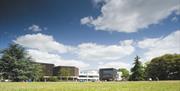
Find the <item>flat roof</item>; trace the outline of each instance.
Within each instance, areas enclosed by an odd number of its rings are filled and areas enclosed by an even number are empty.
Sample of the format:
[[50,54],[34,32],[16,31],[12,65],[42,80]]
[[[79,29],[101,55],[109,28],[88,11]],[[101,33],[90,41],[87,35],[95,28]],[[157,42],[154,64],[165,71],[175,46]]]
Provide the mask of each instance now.
[[112,68],[101,68],[98,70],[108,70],[112,69],[115,70],[113,69],[117,70],[118,69]]
[[61,67],[68,68],[77,68],[79,67],[71,66],[55,66],[55,68]]
[[34,62],[32,63],[41,64],[49,65],[53,65],[55,64],[49,63],[44,63],[38,62]]

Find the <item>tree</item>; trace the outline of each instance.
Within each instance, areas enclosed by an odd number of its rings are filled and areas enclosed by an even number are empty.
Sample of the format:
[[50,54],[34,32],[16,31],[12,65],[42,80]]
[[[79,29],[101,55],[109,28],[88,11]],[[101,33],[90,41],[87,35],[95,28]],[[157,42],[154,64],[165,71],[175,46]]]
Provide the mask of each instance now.
[[1,50],[2,56],[0,60],[0,67],[1,75],[3,78],[4,79],[8,79],[14,81],[22,81],[31,79],[32,80],[37,80],[38,78],[38,74],[40,73],[38,69],[39,66],[37,64],[33,63],[32,59],[29,57],[28,57],[27,53],[24,48],[17,44],[10,44],[9,48],[7,48],[2,51]]
[[160,80],[180,80],[180,54],[166,54],[164,55],[159,57],[153,58],[147,66],[146,71],[148,77],[151,78],[155,80],[159,79]]
[[119,71],[122,72],[122,77],[121,75],[122,79],[123,80],[128,80],[129,78],[129,71],[128,70],[124,68],[120,68]]
[[133,81],[139,81],[144,80],[144,68],[142,64],[139,60],[140,59],[137,55],[135,58],[134,66],[135,67],[131,68],[131,72],[132,74],[130,76],[130,80]]
[[147,68],[147,67],[150,63],[150,61],[148,61],[144,63],[144,79],[147,80],[152,80],[152,78],[148,77]]
[[43,74],[42,66],[41,65],[36,63],[32,63],[32,64],[28,66],[32,66],[28,68],[31,68],[29,69],[30,73],[29,77],[35,81],[40,81],[40,77],[41,79],[44,75]]

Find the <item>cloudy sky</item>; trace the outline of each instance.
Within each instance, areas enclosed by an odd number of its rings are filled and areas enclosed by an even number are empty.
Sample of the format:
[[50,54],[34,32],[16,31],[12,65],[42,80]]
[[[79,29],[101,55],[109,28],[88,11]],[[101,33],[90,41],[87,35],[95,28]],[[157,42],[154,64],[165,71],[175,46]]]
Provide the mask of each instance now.
[[39,62],[48,63],[54,63],[55,65],[76,66],[82,70],[89,69],[96,69],[105,67],[122,68],[130,68],[136,55],[140,56],[142,62],[148,61],[155,57],[168,53],[180,53],[180,0],[108,0],[0,0],[0,49],[7,48],[9,44],[13,42],[21,45],[26,48],[27,51],[35,61]]

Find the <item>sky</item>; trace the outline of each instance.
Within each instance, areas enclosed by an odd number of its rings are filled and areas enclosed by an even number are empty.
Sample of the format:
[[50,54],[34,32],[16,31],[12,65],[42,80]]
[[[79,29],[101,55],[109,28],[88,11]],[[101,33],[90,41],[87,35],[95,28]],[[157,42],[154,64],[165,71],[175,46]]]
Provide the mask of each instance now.
[[75,66],[80,68],[80,70],[95,69],[112,67],[115,68],[125,68],[129,69],[132,67],[134,59],[136,55],[140,56],[140,60],[144,63],[151,60],[151,59],[168,53],[175,54],[173,53],[180,54],[180,0],[107,0],[0,0],[0,49],[7,48],[9,44],[16,43],[24,47],[29,55],[37,62],[52,63],[56,65],[69,66]]

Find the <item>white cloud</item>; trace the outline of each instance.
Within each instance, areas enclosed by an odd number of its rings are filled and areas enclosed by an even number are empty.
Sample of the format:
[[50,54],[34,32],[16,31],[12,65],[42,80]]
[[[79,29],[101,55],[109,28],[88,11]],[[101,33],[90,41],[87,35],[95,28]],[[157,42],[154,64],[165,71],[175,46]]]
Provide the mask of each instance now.
[[28,30],[35,32],[38,32],[44,30],[37,25],[33,24],[32,26],[28,27]]
[[131,65],[127,63],[121,62],[107,62],[109,63],[100,64],[98,68],[114,68],[118,69],[121,68],[125,68],[130,69]]
[[90,25],[89,22],[93,22],[93,17],[83,17],[85,18],[81,19],[81,24],[86,24]]
[[[151,58],[159,56],[168,53],[180,53],[180,30],[178,30],[164,37],[162,36],[158,38],[147,38],[141,41],[137,41],[136,45],[133,40],[128,40],[120,41],[120,43],[110,45],[106,45],[93,43],[83,43],[76,46],[71,46],[65,45],[54,40],[52,36],[39,33],[37,34],[28,34],[18,37],[14,42],[19,44],[27,48],[28,52],[32,57],[35,61],[39,62],[48,63],[53,63],[57,65],[74,66],[81,67],[79,68],[84,68],[89,66],[89,64],[83,62],[88,62],[95,61],[102,64],[99,64],[99,68],[111,67],[116,68],[130,68],[130,64],[128,63],[122,62],[119,60],[126,59],[134,53],[139,51],[135,50],[135,47],[133,46],[137,46],[142,49],[143,49],[143,54],[142,59],[145,60],[150,60]],[[69,57],[68,59],[63,58],[62,54],[63,55],[65,55]]]
[[[105,60],[111,62],[109,61],[114,61],[120,59],[129,55],[133,53],[135,49],[134,50],[133,44],[133,40],[128,40],[122,41],[119,43],[115,45],[101,45],[93,43],[86,43],[80,44],[77,46],[71,46],[65,45],[54,40],[55,39],[51,36],[39,33],[37,34],[28,34],[18,37],[14,42],[21,45],[27,49],[29,53],[36,61],[46,63],[54,63],[57,65],[75,65],[79,67],[85,67],[89,65],[82,62],[82,61],[86,62],[90,62],[95,60],[100,62]],[[64,59],[61,55],[72,56],[67,59]]]
[[80,59],[85,60],[94,61],[92,60],[97,61],[98,61],[117,60],[129,55],[133,53],[135,49],[134,48],[132,45],[133,41],[131,40],[126,40],[121,42],[119,43],[121,44],[113,45],[100,45],[93,43],[85,43],[81,44],[78,46],[78,50],[77,53]]
[[138,46],[143,49],[145,49],[146,52],[144,54],[145,58],[143,59],[149,60],[154,57],[160,56],[167,53],[180,53],[180,30],[176,30],[178,31],[172,33],[165,37],[155,38],[148,38],[138,42]]
[[[164,37],[162,36],[158,38],[147,38],[141,41],[137,41],[135,44],[133,40],[128,40],[120,41],[120,43],[110,45],[106,45],[93,43],[83,43],[76,46],[71,46],[65,45],[54,40],[52,36],[39,33],[37,34],[28,34],[18,37],[14,42],[19,44],[26,48],[27,48],[28,52],[32,57],[35,61],[39,62],[48,63],[53,63],[57,65],[74,66],[76,66],[82,68],[89,67],[89,64],[86,64],[95,62],[100,63],[98,67],[101,68],[109,67],[118,68],[130,68],[130,64],[119,60],[126,60],[135,53],[139,52],[140,51],[136,50],[135,49],[137,45],[143,53],[142,52],[143,56],[141,56],[144,62],[145,61],[152,59],[151,58],[159,56],[168,53],[179,53],[180,55],[180,30],[176,30],[178,31],[172,33],[167,36]],[[67,59],[64,58],[66,55]]]
[[92,2],[94,7],[99,7],[108,0],[92,0]]
[[105,2],[105,0],[92,0],[94,4],[99,4],[97,3]]
[[24,47],[26,47],[28,52],[33,59],[37,62],[48,63],[52,63],[56,65],[67,66],[74,66],[82,68],[88,67],[90,65],[83,62],[72,58],[68,59],[65,59],[60,56],[63,53],[68,53],[68,52],[73,50],[74,48],[70,46],[65,45],[54,40],[53,36],[46,35],[44,34],[39,33],[37,34],[28,34],[18,37],[14,42],[23,46]]
[[55,39],[51,36],[39,33],[37,34],[27,34],[23,36],[18,37],[14,42],[23,46],[27,48],[31,48],[41,50],[41,51],[52,52],[64,53],[72,49],[72,47],[68,46],[66,46],[54,40]]
[[85,24],[94,26],[96,30],[111,31],[124,32],[128,33],[137,31],[144,28],[148,28],[149,26],[153,24],[157,24],[170,15],[174,12],[176,13],[174,14],[179,14],[179,9],[180,7],[179,0],[135,0],[137,1],[131,0],[94,0],[98,3],[104,1],[102,2],[107,2],[102,6],[101,11],[101,15],[100,15],[96,18],[92,18],[92,16],[89,16],[81,19],[81,24]]
[[68,60],[64,59],[59,55],[55,54],[51,54],[47,52],[43,52],[38,50],[34,50],[30,49],[29,51],[28,49],[28,52],[31,56],[36,62],[47,63],[51,63],[56,65],[57,66],[74,66],[82,68],[88,67],[90,65],[88,64],[87,64],[81,61],[72,59]]
[[178,17],[176,16],[172,18],[171,21],[173,22],[177,22],[178,21]]

